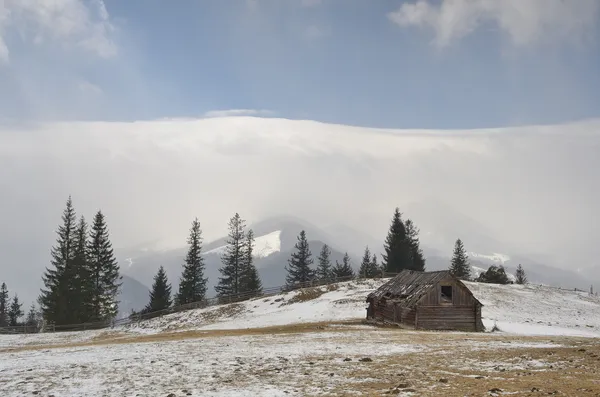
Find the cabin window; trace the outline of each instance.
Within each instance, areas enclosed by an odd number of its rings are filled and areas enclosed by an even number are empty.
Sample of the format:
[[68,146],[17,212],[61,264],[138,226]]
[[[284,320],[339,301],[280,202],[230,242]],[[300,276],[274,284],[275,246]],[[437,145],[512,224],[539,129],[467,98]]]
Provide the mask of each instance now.
[[452,303],[453,290],[452,286],[441,286],[441,303]]

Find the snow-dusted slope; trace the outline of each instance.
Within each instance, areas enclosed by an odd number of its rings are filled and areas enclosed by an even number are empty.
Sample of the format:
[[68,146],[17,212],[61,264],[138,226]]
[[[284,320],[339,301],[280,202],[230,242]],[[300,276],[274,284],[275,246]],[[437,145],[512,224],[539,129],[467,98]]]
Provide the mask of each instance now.
[[[170,330],[193,329],[233,329],[277,326],[297,323],[326,322],[364,319],[366,314],[365,296],[386,280],[368,280],[342,283],[332,288],[321,287],[319,292],[307,300],[296,302],[299,292],[295,292],[233,304],[173,314],[141,323],[128,329],[135,332],[152,333]],[[568,291],[544,286],[497,285],[474,283],[466,283],[475,295],[484,305],[482,313],[484,323],[489,331],[495,324],[503,332],[527,335],[564,335],[600,337],[600,298],[581,292]]]
[[590,296],[588,292],[563,290],[558,288],[538,285],[500,285],[468,282],[467,285],[484,306],[482,312],[484,324],[488,329],[496,325],[503,332],[527,335],[554,335],[593,336],[600,337],[600,298],[596,296]]
[[[277,230],[267,234],[256,237],[255,236],[255,240],[253,250],[253,256],[257,258],[263,258],[268,256],[281,250],[281,231]],[[205,255],[212,254],[216,254],[220,255],[226,250],[226,245],[221,246],[205,252]]]

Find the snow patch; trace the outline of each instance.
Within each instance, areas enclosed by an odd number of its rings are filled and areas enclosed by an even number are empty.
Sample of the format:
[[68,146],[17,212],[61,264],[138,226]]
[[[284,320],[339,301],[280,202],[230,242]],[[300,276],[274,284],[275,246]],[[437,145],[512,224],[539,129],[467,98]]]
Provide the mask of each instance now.
[[[281,231],[280,230],[256,237],[253,248],[253,256],[257,258],[264,258],[281,251]],[[224,245],[205,252],[205,255],[209,254],[213,254],[222,255],[225,251],[227,246]]]
[[504,254],[498,253],[493,253],[489,255],[472,252],[468,252],[467,255],[472,258],[476,259],[480,259],[486,260],[497,263],[502,264],[506,263],[507,262],[511,260],[510,256]]

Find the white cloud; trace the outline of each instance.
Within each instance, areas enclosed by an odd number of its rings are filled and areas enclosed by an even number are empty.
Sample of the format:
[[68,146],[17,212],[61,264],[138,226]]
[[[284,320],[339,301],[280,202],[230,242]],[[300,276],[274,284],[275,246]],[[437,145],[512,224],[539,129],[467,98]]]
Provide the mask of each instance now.
[[415,27],[432,29],[435,34],[434,42],[439,46],[446,46],[474,32],[489,23],[493,23],[509,36],[511,42],[518,46],[526,46],[544,42],[569,42],[578,44],[592,37],[597,27],[600,5],[600,1],[596,0],[445,0],[439,5],[434,5],[428,0],[418,0],[411,3],[404,3],[395,11],[388,14],[389,19],[401,27]]
[[228,110],[217,110],[209,111],[204,114],[204,117],[207,118],[241,116],[251,116],[266,115],[270,115],[274,113],[268,110],[244,109],[230,109]]
[[117,46],[113,39],[115,28],[112,24],[103,0],[4,0],[4,12],[0,11],[0,57],[4,52],[4,59],[8,56],[10,45],[5,38],[7,29],[13,29],[24,42],[42,45],[49,41],[56,42],[65,47],[77,47],[104,58],[109,58],[117,55]]

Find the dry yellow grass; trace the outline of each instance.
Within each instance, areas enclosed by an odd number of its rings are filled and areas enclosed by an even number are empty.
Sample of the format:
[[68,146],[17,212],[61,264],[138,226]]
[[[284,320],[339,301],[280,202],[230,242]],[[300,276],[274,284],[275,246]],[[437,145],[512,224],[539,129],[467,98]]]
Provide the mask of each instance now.
[[[519,337],[502,334],[476,334],[408,331],[395,328],[373,328],[373,332],[359,326],[360,320],[350,322],[298,324],[252,329],[170,332],[152,335],[136,335],[108,332],[90,341],[82,343],[30,346],[4,350],[0,353],[38,349],[132,343],[177,341],[186,339],[242,336],[279,335],[274,339],[269,338],[269,343],[285,344],[299,333],[337,333],[331,344],[341,346],[349,346],[356,342],[371,343],[380,347],[385,344],[424,346],[424,351],[386,355],[373,355],[370,362],[357,361],[363,356],[350,356],[345,362],[346,352],[342,349],[329,354],[316,353],[287,364],[283,362],[285,377],[269,366],[245,366],[243,376],[233,376],[227,381],[243,390],[246,382],[262,382],[269,384],[284,382],[287,388],[294,381],[293,387],[304,396],[317,395],[326,389],[330,396],[398,396],[492,396],[491,390],[497,389],[508,395],[525,396],[553,395],[558,396],[600,396],[600,341],[596,339],[559,337]],[[561,345],[549,347],[532,347],[537,343]]]

